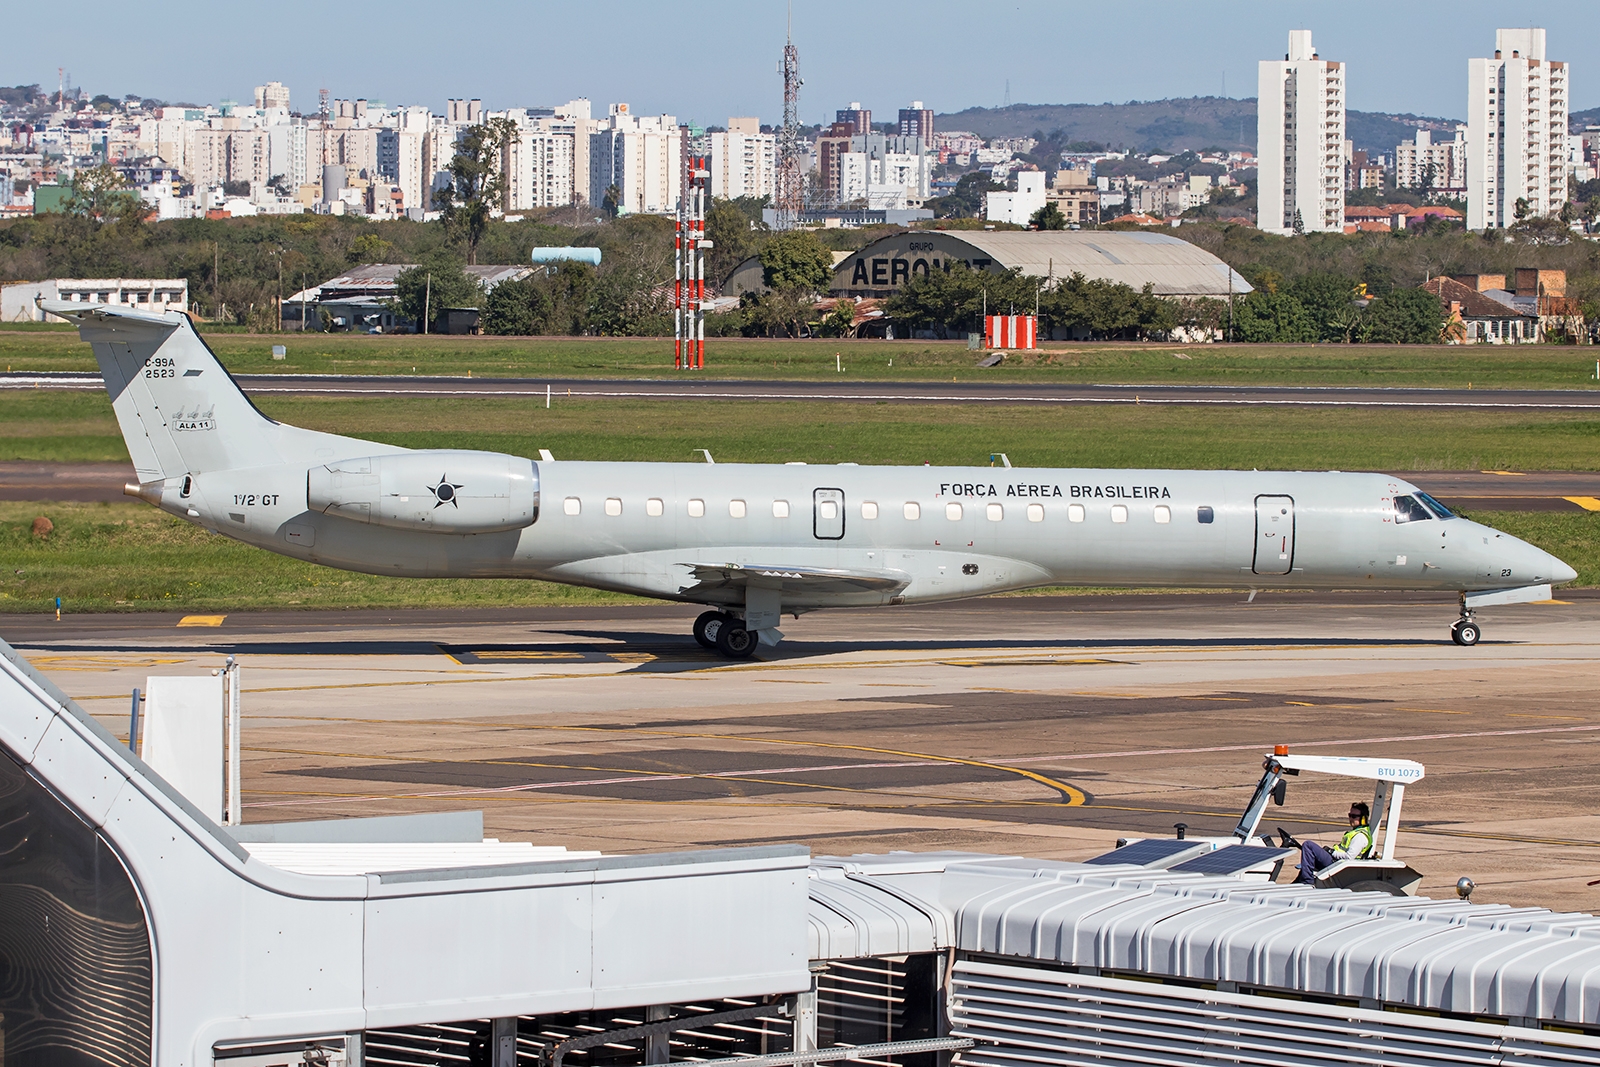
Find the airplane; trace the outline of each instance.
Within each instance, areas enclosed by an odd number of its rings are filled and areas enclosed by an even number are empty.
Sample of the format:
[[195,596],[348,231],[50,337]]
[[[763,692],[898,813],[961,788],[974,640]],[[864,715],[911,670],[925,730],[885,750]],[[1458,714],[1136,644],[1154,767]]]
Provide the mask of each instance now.
[[1550,599],[1552,585],[1575,579],[1574,568],[1532,544],[1459,516],[1405,480],[1381,473],[884,466],[697,463],[555,461],[464,449],[415,450],[281,424],[258,411],[181,312],[152,313],[101,304],[51,301],[43,309],[76,323],[95,354],[138,478],[125,492],[206,529],[273,552],[343,570],[409,577],[523,577],[707,606],[692,629],[700,645],[739,660],[781,640],[780,618],[821,609],[940,602],[1042,586],[1170,586],[1223,588],[1441,590],[1457,591],[1461,615],[1449,630],[1456,645],[1473,646],[1480,638],[1479,607]]

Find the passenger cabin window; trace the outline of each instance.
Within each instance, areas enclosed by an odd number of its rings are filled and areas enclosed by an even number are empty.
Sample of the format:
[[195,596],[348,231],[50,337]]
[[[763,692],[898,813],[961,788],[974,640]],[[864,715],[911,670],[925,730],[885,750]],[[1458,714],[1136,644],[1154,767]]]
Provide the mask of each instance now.
[[1421,502],[1440,519],[1451,519],[1456,517],[1449,508],[1428,494],[1419,491],[1416,495]]
[[963,509],[961,504],[952,502],[947,504],[945,508],[945,513],[948,520],[953,521],[958,521],[962,519],[963,513]]
[[703,499],[689,499],[687,506],[687,512],[689,516],[697,518],[705,516],[705,503]]
[[861,505],[861,519],[874,520],[878,518],[879,511],[878,504],[872,501],[864,501]]
[[1214,522],[1214,509],[1210,506],[1199,506],[1197,509],[1197,521],[1201,524],[1210,524]]
[[1077,523],[1081,523],[1085,521],[1085,510],[1082,504],[1071,504],[1068,508],[1068,517],[1070,522]]
[[569,497],[564,499],[563,508],[564,514],[571,516],[576,516],[580,514],[581,510],[581,502],[580,498],[574,497]]
[[1027,518],[1029,522],[1042,522],[1044,519],[1044,508],[1042,504],[1032,503],[1027,506]]
[[905,519],[914,521],[920,519],[920,505],[916,502],[907,502],[904,506],[903,512]]
[[618,498],[607,498],[604,507],[605,514],[609,516],[619,516],[622,512],[622,501]]
[[985,510],[986,517],[989,521],[996,522],[1003,521],[1004,513],[1003,505],[999,503],[988,503]]
[[1119,504],[1111,506],[1110,517],[1113,523],[1126,523],[1128,519],[1128,508],[1124,505]]
[[664,513],[664,503],[662,499],[658,498],[649,498],[646,503],[646,514],[651,517],[661,517]]
[[785,500],[774,500],[772,504],[772,513],[774,518],[785,519],[790,518],[790,509],[789,502]]
[[1158,524],[1169,524],[1171,520],[1171,511],[1169,506],[1165,505],[1157,505],[1153,510],[1153,515],[1154,521]]
[[741,519],[746,517],[747,511],[746,502],[741,499],[735,499],[729,501],[729,514],[731,518]]
[[825,520],[834,520],[838,518],[839,506],[838,501],[825,499],[817,502],[817,513],[819,518]]
[[1407,495],[1399,495],[1394,498],[1395,514],[1395,523],[1400,524],[1416,521],[1424,521],[1433,518],[1432,514],[1415,498]]

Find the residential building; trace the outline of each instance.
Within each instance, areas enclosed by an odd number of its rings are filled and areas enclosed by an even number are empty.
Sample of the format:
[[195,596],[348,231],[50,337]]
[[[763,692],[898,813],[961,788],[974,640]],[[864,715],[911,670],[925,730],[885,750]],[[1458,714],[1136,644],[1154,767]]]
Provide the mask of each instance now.
[[454,125],[480,125],[483,119],[482,108],[482,101],[478,99],[448,99],[447,104],[445,122]]
[[621,213],[671,213],[677,209],[682,177],[683,133],[673,115],[635,116],[623,102],[613,105],[601,129],[590,135],[590,202],[598,206],[605,202],[607,190],[616,187],[616,208]]
[[1054,203],[1068,221],[1069,226],[1087,228],[1098,224],[1100,216],[1100,190],[1092,171],[1088,169],[1063,168],[1057,171],[1054,182],[1046,191],[1046,203]]
[[918,137],[926,147],[932,148],[935,142],[934,121],[933,111],[923,107],[923,101],[913,101],[911,107],[899,109],[898,118],[898,132],[901,137]]
[[847,109],[840,109],[836,111],[836,124],[848,124],[851,128],[847,135],[852,136],[871,132],[871,109],[863,109],[859,102],[852,101]]
[[1515,271],[1514,287],[1508,288],[1505,274],[1459,275],[1433,278],[1421,288],[1437,295],[1454,323],[1459,323],[1454,340],[1463,343],[1515,344],[1541,341],[1547,331],[1582,334],[1582,318],[1580,302],[1565,295],[1566,279],[1564,270],[1520,268]]
[[254,90],[254,106],[258,109],[264,110],[274,108],[282,109],[286,113],[290,108],[290,96],[288,88],[278,81],[272,81],[263,86],[257,86]]
[[510,140],[504,150],[502,162],[507,178],[503,208],[508,212],[570,205],[573,201],[573,164],[574,136],[569,132],[558,132],[541,123],[519,125],[518,136]]
[[1434,142],[1432,130],[1418,130],[1414,142],[1398,144],[1395,151],[1395,184],[1397,188],[1425,190],[1436,195],[1465,196],[1467,188],[1467,127],[1458,125],[1453,140]]
[[1285,60],[1259,63],[1258,112],[1259,224],[1262,230],[1279,234],[1343,231],[1346,74],[1342,63],[1323,60],[1314,49],[1310,30],[1291,30]]
[[1046,199],[1045,174],[1039,171],[1029,171],[1016,174],[1016,188],[1014,192],[990,192],[986,194],[985,217],[988,221],[1027,226],[1033,214],[1045,207]]
[[919,138],[866,134],[849,137],[846,151],[828,156],[828,168],[822,171],[825,181],[837,181],[827,188],[835,204],[842,205],[864,202],[869,209],[895,211],[920,207],[930,194],[932,165],[935,158]]
[[761,132],[759,119],[729,117],[726,132],[708,134],[712,197],[724,199],[734,199],[740,197],[770,197],[774,196],[776,135]]
[[1469,58],[1467,158],[1468,229],[1505,228],[1518,220],[1518,201],[1525,202],[1525,215],[1552,215],[1568,200],[1568,68],[1565,62],[1546,60],[1546,34],[1543,28],[1498,29],[1493,59]]

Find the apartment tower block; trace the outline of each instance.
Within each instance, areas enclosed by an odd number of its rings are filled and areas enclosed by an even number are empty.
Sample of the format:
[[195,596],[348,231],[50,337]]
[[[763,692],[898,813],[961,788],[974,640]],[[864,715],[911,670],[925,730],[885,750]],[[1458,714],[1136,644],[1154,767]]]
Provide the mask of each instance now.
[[1291,30],[1285,60],[1259,63],[1258,163],[1259,167],[1259,228],[1279,235],[1302,232],[1342,232],[1344,223],[1345,72],[1343,63],[1324,61],[1315,53],[1310,30]]
[[1504,228],[1517,221],[1517,202],[1524,199],[1528,216],[1557,213],[1568,198],[1568,68],[1566,63],[1546,60],[1544,28],[1498,29],[1493,59],[1470,58],[1467,145],[1468,229]]

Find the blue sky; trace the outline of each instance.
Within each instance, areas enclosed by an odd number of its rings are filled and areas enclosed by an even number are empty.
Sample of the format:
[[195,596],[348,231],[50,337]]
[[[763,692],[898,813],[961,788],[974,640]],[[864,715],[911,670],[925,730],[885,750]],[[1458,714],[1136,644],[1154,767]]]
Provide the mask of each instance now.
[[[480,96],[490,108],[558,102],[587,95],[601,114],[609,102],[628,101],[637,112],[666,112],[707,125],[750,113],[772,122],[781,114],[781,84],[775,69],[783,46],[785,10],[782,0],[705,0],[677,5],[620,0],[605,3],[483,2],[468,4],[392,0],[382,3],[214,3],[156,13],[98,0],[82,0],[59,33],[38,25],[12,41],[0,70],[0,83],[55,86],[60,65],[88,92],[135,93],[172,100],[249,100],[253,85],[276,79],[289,85],[295,107],[310,111],[322,86],[337,96],[426,104],[440,112],[448,96]],[[794,6],[794,33],[804,79],[800,118],[816,123],[856,99],[886,119],[915,98],[941,112],[1001,104],[1009,81],[1012,102],[1098,102],[1206,95],[1255,96],[1255,63],[1283,53],[1288,29],[1310,27],[1322,56],[1347,62],[1350,108],[1464,117],[1467,57],[1491,54],[1496,26],[1513,25],[1517,5],[1469,0],[1433,3],[1149,0],[995,0],[800,0]],[[1538,7],[1553,58],[1571,61],[1574,110],[1600,105],[1600,1],[1547,0]]]

